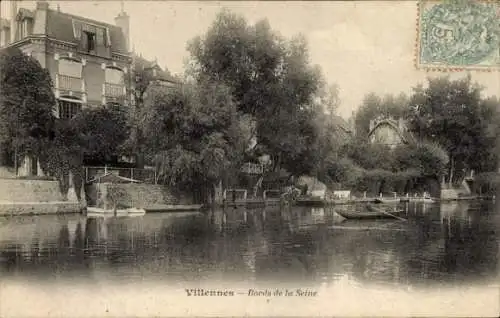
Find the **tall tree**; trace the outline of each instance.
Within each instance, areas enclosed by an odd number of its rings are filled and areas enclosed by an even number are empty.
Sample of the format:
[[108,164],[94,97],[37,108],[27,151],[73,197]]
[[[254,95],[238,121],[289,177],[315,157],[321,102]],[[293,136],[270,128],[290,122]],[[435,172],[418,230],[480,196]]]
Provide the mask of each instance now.
[[412,112],[410,116],[410,129],[421,139],[425,139],[436,142],[445,149],[450,159],[448,170],[448,179],[450,183],[461,179],[465,170],[473,168],[481,170],[489,168],[478,163],[485,159],[494,146],[493,136],[489,131],[491,118],[493,113],[488,104],[481,100],[481,87],[472,83],[470,76],[452,81],[447,77],[429,78],[427,87],[421,85],[415,88],[411,100]]
[[369,93],[364,98],[362,103],[355,116],[355,128],[357,136],[363,138],[367,137],[370,130],[370,121],[380,116],[385,117],[392,117],[396,119],[400,118],[404,118],[408,116],[409,108],[408,109],[409,98],[404,94],[400,94],[396,96],[388,94],[383,97],[378,96],[374,93]]
[[3,162],[16,165],[21,158],[28,155],[38,157],[42,149],[41,145],[51,138],[51,133],[54,123],[53,109],[56,103],[53,91],[53,85],[48,71],[42,68],[37,60],[22,53],[19,49],[7,48],[0,52],[0,85],[2,92],[0,96],[0,146],[3,150]]
[[274,33],[266,20],[260,21],[254,25],[248,25],[245,19],[228,11],[222,11],[204,36],[193,39],[189,46],[191,57],[191,68],[189,72],[194,78],[224,83],[230,90],[239,111],[254,117],[256,121],[258,142],[264,146],[273,158],[275,169],[283,167],[294,173],[303,173],[312,170],[312,165],[297,164],[310,156],[310,146],[315,138],[311,107],[313,96],[319,88],[320,75],[316,68],[309,66],[307,44],[303,37],[299,36],[291,40],[287,40]]
[[85,109],[76,116],[72,121],[77,129],[83,152],[88,156],[100,161],[109,161],[113,156],[117,156],[121,152],[121,148],[123,144],[128,137],[130,132],[130,124],[127,119],[127,114],[121,105],[110,105],[105,107],[93,109]]
[[227,178],[231,171],[242,163],[242,155],[246,147],[249,137],[240,125],[240,117],[228,88],[224,85],[207,82],[199,82],[195,85],[187,85],[183,90],[167,91],[154,87],[154,94],[148,94],[141,117],[148,155],[155,164],[159,181],[193,193],[195,200],[206,201],[210,199],[214,185],[220,180]]

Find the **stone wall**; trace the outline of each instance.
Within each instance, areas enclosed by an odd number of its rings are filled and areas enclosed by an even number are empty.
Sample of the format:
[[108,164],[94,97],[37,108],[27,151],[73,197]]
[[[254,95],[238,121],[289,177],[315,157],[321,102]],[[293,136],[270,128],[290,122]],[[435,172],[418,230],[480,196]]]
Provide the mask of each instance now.
[[83,207],[77,202],[62,202],[59,201],[55,202],[39,202],[17,203],[4,203],[0,204],[0,216],[4,216],[6,215],[10,216],[23,215],[40,215],[59,214],[80,213]]
[[[22,203],[31,202],[42,202],[65,201],[60,191],[59,184],[57,181],[38,180],[14,179],[0,179],[0,202],[24,202]],[[73,201],[70,197],[69,201]]]
[[[138,208],[160,204],[188,204],[190,200],[184,196],[175,193],[167,187],[160,185],[144,184],[126,183],[128,184],[105,183],[100,183],[99,187],[102,197],[106,197],[109,192],[112,195],[118,193],[120,198],[118,204],[131,207],[138,207]],[[109,204],[111,202],[105,202]]]
[[459,195],[460,193],[461,192],[456,189],[442,189],[441,192],[441,199],[444,200],[451,200],[458,199],[460,195]]

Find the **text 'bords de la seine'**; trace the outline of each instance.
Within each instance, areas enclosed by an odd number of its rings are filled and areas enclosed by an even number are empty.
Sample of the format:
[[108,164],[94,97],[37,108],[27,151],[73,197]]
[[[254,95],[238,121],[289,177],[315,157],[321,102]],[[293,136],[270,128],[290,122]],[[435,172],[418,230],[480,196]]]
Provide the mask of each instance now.
[[201,289],[185,289],[187,296],[234,296],[238,295],[262,297],[293,296],[310,297],[314,297],[318,296],[318,292],[313,290],[307,289],[302,289],[265,289],[261,290],[255,289],[249,289],[245,292],[236,292],[232,290],[223,290]]

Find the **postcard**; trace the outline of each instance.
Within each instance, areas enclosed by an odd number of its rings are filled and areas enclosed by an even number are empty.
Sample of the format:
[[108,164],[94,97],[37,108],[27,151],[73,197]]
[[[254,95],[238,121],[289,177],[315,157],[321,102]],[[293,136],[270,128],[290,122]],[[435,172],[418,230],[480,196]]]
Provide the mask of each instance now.
[[500,190],[500,8],[498,1],[452,0],[388,1],[7,1],[0,2],[0,296],[0,317],[280,317],[366,317],[497,317],[500,313],[500,207],[496,198]]

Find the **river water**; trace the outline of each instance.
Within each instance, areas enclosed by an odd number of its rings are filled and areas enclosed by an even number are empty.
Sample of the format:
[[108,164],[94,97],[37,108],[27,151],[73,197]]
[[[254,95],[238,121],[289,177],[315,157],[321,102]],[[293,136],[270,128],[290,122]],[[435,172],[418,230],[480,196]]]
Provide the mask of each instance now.
[[[270,207],[263,209],[238,209],[216,210],[205,213],[156,213],[138,217],[92,218],[81,215],[17,217],[0,219],[0,316],[86,316],[219,315],[342,315],[346,314],[383,315],[478,315],[478,310],[486,314],[497,314],[499,299],[500,222],[496,207],[489,202],[461,202],[444,204],[401,204],[406,220],[352,221],[345,220],[335,213],[335,208]],[[226,297],[192,297],[186,289],[205,288],[199,293],[225,293]],[[280,297],[288,291],[297,297]]]

